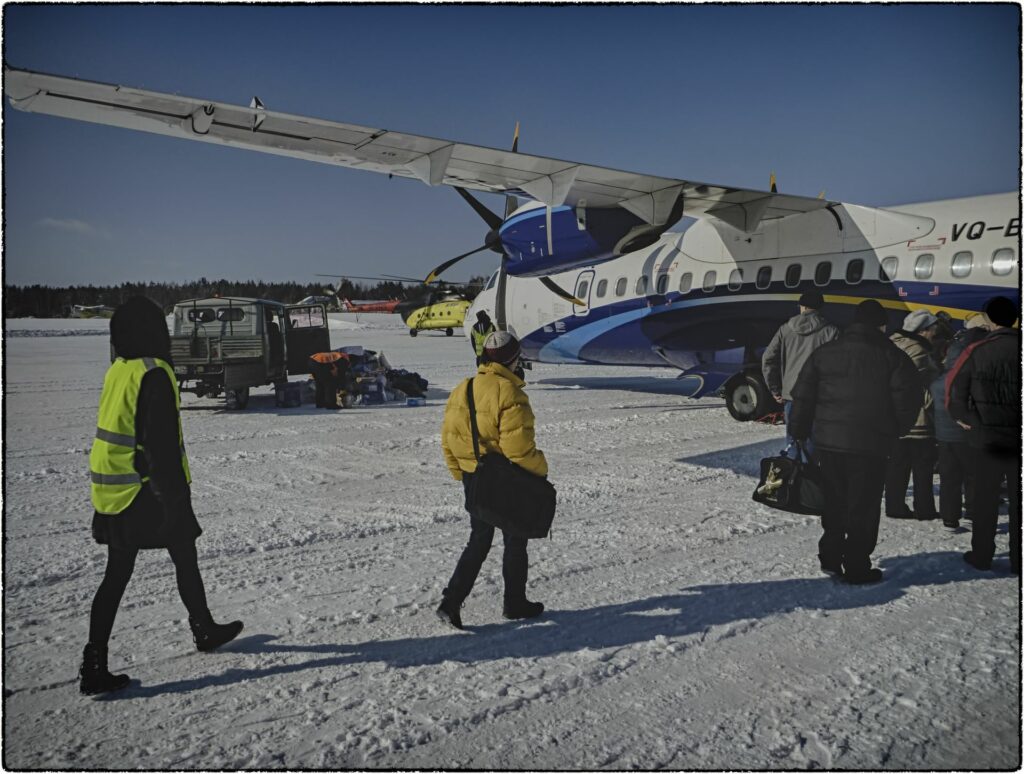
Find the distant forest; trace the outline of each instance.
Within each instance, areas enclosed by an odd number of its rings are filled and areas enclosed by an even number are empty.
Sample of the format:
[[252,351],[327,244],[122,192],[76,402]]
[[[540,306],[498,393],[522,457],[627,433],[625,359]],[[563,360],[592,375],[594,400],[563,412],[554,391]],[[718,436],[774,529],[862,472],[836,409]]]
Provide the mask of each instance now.
[[[175,303],[186,299],[207,297],[215,295],[273,299],[285,303],[295,303],[308,296],[323,296],[331,286],[330,281],[312,283],[212,280],[204,278],[184,283],[125,283],[115,286],[85,286],[53,287],[41,285],[23,286],[5,286],[3,293],[3,317],[69,317],[73,306],[116,306],[133,295],[145,295],[169,312]],[[336,288],[338,297],[353,300],[405,298],[414,297],[424,292],[422,286],[383,281],[374,285],[356,284],[344,279]],[[486,281],[486,277],[472,277],[467,295],[472,297]]]

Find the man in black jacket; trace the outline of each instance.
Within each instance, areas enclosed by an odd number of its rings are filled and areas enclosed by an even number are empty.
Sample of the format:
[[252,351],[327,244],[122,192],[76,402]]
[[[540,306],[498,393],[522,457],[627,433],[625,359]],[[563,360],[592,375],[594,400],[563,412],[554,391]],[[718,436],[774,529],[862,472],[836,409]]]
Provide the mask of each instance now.
[[1009,499],[1009,540],[1011,569],[1019,576],[1021,567],[1021,506],[1020,491],[1021,469],[1021,332],[1011,327],[1019,316],[1016,306],[1010,299],[1000,296],[987,301],[983,310],[994,328],[989,335],[966,349],[951,369],[946,381],[947,405],[951,415],[968,433],[968,443],[975,453],[974,461],[975,487],[971,550],[964,554],[964,560],[979,570],[990,570],[994,552],[1000,485],[1006,479]]
[[853,323],[835,340],[819,347],[806,363],[792,391],[791,435],[802,442],[812,435],[826,495],[822,522],[823,534],[819,542],[819,558],[823,572],[842,574],[846,581],[857,584],[881,581],[882,571],[871,567],[871,555],[877,543],[881,499],[888,455],[896,439],[907,432],[914,423],[923,400],[914,363],[885,336],[886,313],[876,300],[866,300],[857,307]]

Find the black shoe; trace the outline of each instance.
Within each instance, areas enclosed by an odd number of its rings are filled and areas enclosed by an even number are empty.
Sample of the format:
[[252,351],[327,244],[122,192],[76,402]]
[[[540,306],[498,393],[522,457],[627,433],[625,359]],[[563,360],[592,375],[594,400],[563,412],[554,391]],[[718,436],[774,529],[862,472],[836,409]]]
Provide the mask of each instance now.
[[981,570],[991,570],[991,559],[984,560],[977,556],[974,551],[968,551],[963,554],[964,561],[976,569]]
[[913,512],[908,509],[900,511],[886,512],[886,517],[894,519],[914,519],[916,518]]
[[436,614],[440,620],[456,629],[460,630],[464,629],[461,619],[460,611],[461,605],[450,598],[445,598],[436,610]]
[[821,571],[827,574],[835,576],[842,576],[842,566],[840,561],[829,561],[819,557]]
[[130,682],[129,676],[122,674],[115,675],[110,673],[107,666],[107,647],[94,645],[90,643],[85,646],[83,653],[83,662],[79,672],[80,676],[80,692],[84,695],[92,695],[120,690],[126,687]]
[[950,529],[958,529],[960,525],[958,520],[949,520],[943,519],[943,526],[944,526]]
[[505,602],[503,606],[503,614],[504,618],[512,620],[525,619],[537,617],[544,611],[544,605],[540,602],[532,602],[525,599],[518,602]]
[[235,621],[225,624],[218,624],[213,621],[212,616],[208,616],[206,621],[189,618],[189,623],[197,649],[202,652],[210,652],[232,640],[241,632],[244,624],[240,621]]
[[864,571],[856,573],[845,573],[843,577],[844,581],[849,584],[858,585],[870,584],[880,582],[883,578],[883,571],[877,568],[870,568]]

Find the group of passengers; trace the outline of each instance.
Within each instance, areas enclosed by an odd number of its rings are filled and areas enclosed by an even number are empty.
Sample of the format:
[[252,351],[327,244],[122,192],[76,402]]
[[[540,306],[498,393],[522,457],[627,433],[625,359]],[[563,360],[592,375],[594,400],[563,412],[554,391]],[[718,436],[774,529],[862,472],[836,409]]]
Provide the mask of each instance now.
[[[1019,312],[1010,298],[994,296],[954,334],[948,317],[919,308],[906,315],[899,330],[886,337],[887,313],[878,301],[866,300],[856,307],[853,322],[841,331],[822,315],[823,295],[811,290],[800,297],[798,313],[780,328],[763,354],[762,369],[769,390],[784,407],[787,439],[820,468],[825,497],[819,553],[821,570],[855,584],[881,581],[883,572],[870,564],[877,541],[883,489],[886,515],[893,519],[941,520],[946,527],[961,532],[960,519],[971,521],[971,549],[963,554],[964,561],[978,570],[991,570],[1001,489],[1005,482],[1009,514],[1009,556],[1011,572],[1021,574],[1021,390]],[[932,481],[937,459],[940,479],[939,508],[935,507]],[[913,478],[913,510],[906,505],[907,486]]]

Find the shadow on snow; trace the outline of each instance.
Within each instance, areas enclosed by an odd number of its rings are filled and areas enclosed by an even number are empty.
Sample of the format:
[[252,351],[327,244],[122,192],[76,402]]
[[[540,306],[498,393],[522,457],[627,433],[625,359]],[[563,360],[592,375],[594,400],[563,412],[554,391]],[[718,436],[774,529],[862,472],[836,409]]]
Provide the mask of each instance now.
[[[222,673],[146,686],[134,684],[124,691],[102,697],[104,701],[130,700],[170,693],[179,693],[313,670],[379,662],[395,668],[433,666],[446,662],[472,663],[510,659],[536,659],[583,651],[598,651],[654,641],[656,637],[684,637],[709,633],[711,628],[792,613],[804,609],[839,611],[887,604],[905,595],[912,587],[937,586],[987,577],[966,566],[956,552],[938,552],[881,560],[887,575],[882,583],[861,587],[849,586],[831,578],[792,578],[744,583],[696,585],[676,593],[579,610],[547,610],[542,617],[525,624],[489,624],[469,627],[468,632],[347,644],[285,644],[276,635],[262,634],[246,637],[223,648],[224,652],[268,656],[313,655],[309,660],[251,668],[232,668]],[[594,660],[607,660],[609,654],[597,653]],[[683,649],[695,643],[681,642]]]

